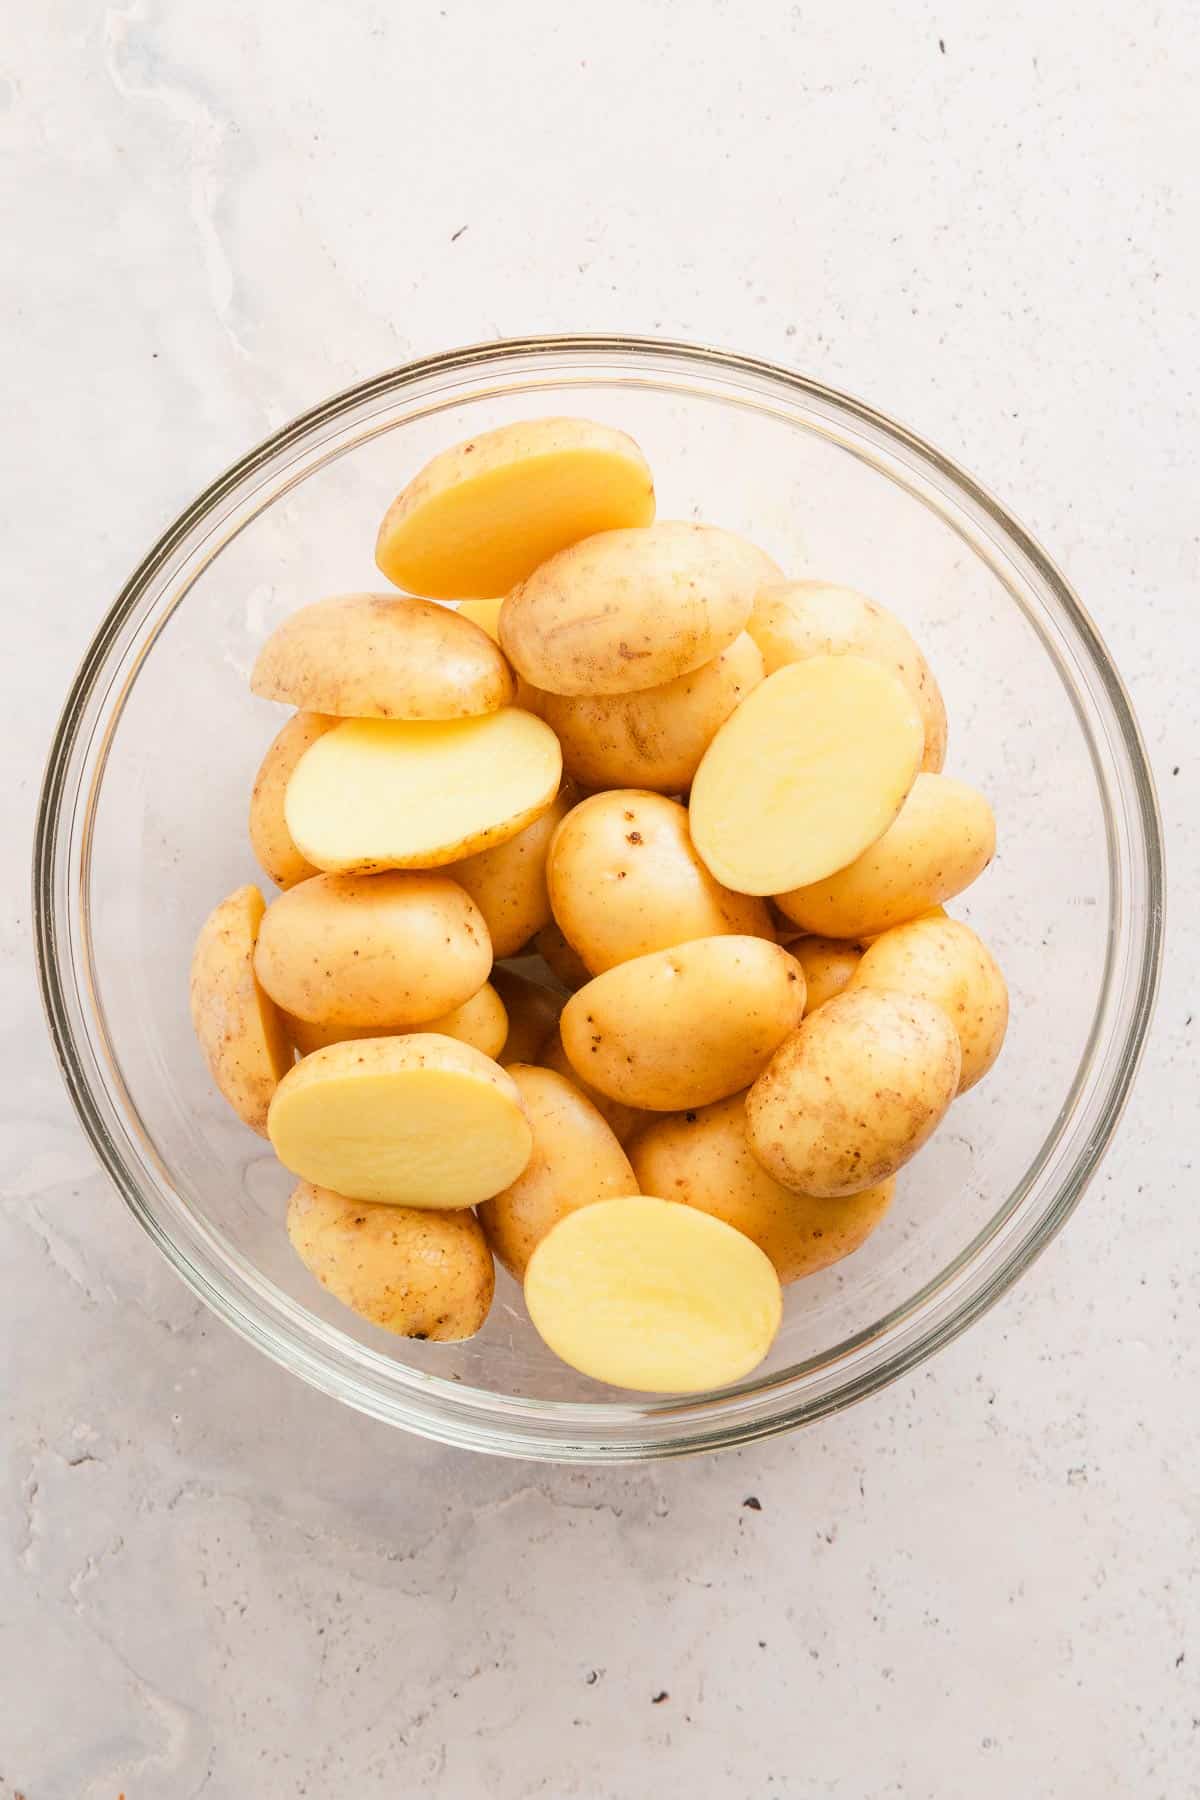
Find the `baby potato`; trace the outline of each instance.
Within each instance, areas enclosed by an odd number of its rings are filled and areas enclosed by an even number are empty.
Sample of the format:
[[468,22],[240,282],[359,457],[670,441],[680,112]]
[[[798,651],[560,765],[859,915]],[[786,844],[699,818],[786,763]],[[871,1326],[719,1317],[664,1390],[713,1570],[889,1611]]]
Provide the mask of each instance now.
[[486,1319],[494,1293],[495,1267],[477,1218],[468,1210],[438,1212],[350,1199],[303,1181],[294,1190],[287,1209],[287,1231],[294,1250],[314,1277],[343,1304],[372,1323],[401,1336],[441,1342],[463,1340],[476,1334]]
[[500,1066],[465,1043],[440,1035],[420,1033],[337,1043],[309,1054],[278,1084],[268,1112],[268,1133],[281,1163],[299,1178],[348,1197],[437,1210],[470,1207],[509,1186],[529,1160],[533,1140],[515,1084]]
[[753,640],[744,632],[715,658],[663,685],[616,695],[565,695],[538,693],[532,707],[554,729],[562,747],[564,767],[585,789],[635,788],[673,795],[687,792],[707,745],[738,704],[763,678],[763,660]]
[[696,1392],[727,1386],[747,1376],[764,1358],[778,1330],[783,1306],[779,1283],[769,1259],[751,1240],[721,1221],[702,1212],[647,1196],[626,1196],[600,1201],[567,1214],[541,1240],[529,1261],[524,1294],[532,1323],[553,1352],[569,1365],[598,1380],[637,1391]]
[[806,931],[833,937],[861,940],[907,922],[960,893],[974,881],[991,860],[995,849],[995,821],[989,803],[976,789],[943,775],[920,773],[894,823],[856,859],[825,878],[774,896],[783,913]]
[[[471,1045],[489,1057],[499,1059],[508,1035],[507,1013],[498,993],[490,983],[485,983],[478,991],[456,1008],[423,1024],[423,1030],[452,1038]],[[312,1023],[285,1013],[284,1020],[287,1034],[302,1057],[330,1044],[356,1039],[397,1035],[397,1025],[358,1026]]]
[[243,1122],[265,1137],[268,1108],[276,1087],[293,1063],[293,1053],[277,1008],[254,974],[255,947],[266,907],[258,888],[248,884],[227,897],[207,918],[195,942],[190,971],[190,1008],[193,1027],[216,1086]]
[[806,1017],[848,986],[861,959],[861,952],[857,946],[837,939],[814,936],[785,940],[784,946],[797,961],[804,973],[806,985]]
[[516,1085],[533,1134],[533,1149],[528,1163],[510,1186],[480,1206],[479,1217],[492,1251],[517,1280],[523,1280],[531,1252],[555,1223],[573,1209],[615,1196],[639,1191],[630,1163],[609,1126],[571,1080],[547,1069],[517,1064],[508,1071]]
[[254,963],[258,979],[277,1004],[300,1020],[322,1025],[390,1026],[399,1031],[426,1024],[468,1001],[487,981],[491,966],[491,947],[483,917],[465,891],[443,874],[391,872],[376,876],[317,876],[281,894],[266,911],[258,937]]
[[366,873],[388,868],[431,868],[453,863],[512,839],[553,805],[561,780],[561,752],[552,731],[539,719],[514,707],[482,717],[438,722],[346,720],[317,741],[301,758],[286,789],[285,814],[288,830],[302,854],[323,871]]
[[747,630],[761,650],[767,675],[784,666],[816,655],[850,653],[872,659],[893,670],[910,690],[921,714],[925,734],[921,769],[938,773],[944,765],[947,739],[947,715],[940,689],[922,653],[903,624],[884,607],[850,588],[806,579],[764,589],[757,598]]
[[589,1084],[573,1066],[563,1047],[561,1035],[556,1026],[543,1048],[538,1060],[541,1066],[567,1078],[590,1103],[605,1121],[621,1145],[626,1146],[641,1127],[657,1115],[621,1103],[600,1092]]
[[508,1017],[508,1031],[503,1050],[503,1060],[506,1065],[510,1062],[531,1063],[540,1060],[542,1049],[557,1029],[557,1024],[564,1002],[563,997],[548,986],[510,969],[498,965],[492,970],[491,982],[504,1004]]
[[853,976],[853,986],[918,995],[943,1007],[958,1034],[962,1056],[959,1095],[974,1086],[992,1067],[1003,1044],[1008,1022],[1008,994],[1003,974],[987,946],[967,924],[948,918],[925,917],[895,928],[878,937],[863,956]]
[[745,1088],[761,1072],[784,1039],[799,1026],[804,1006],[804,978],[793,958],[775,944],[753,936],[713,936],[630,960],[597,976],[567,1002],[559,1024],[567,1058],[591,1086],[625,1104],[655,1112],[701,1106]]
[[755,1157],[777,1182],[800,1193],[825,1198],[853,1196],[888,1180],[924,1144],[944,1115],[957,1089],[962,1061],[957,1035],[942,1008],[920,997],[855,987],[826,1002],[785,1042],[751,1088],[746,1101],[747,1141]]
[[813,657],[779,668],[747,697],[716,734],[697,771],[690,798],[691,836],[707,868],[727,887],[746,894],[767,895],[827,878],[865,851],[892,823],[913,783],[922,756],[923,728],[914,699],[898,676],[877,662],[849,654]]
[[307,749],[338,722],[335,718],[318,713],[298,712],[284,725],[269,747],[256,776],[252,792],[249,817],[249,833],[252,850],[261,868],[280,889],[289,888],[319,872],[298,850],[287,828],[284,809],[286,787],[296,766]]
[[554,554],[584,538],[621,527],[644,527],[654,519],[655,501],[652,474],[635,442],[623,432],[584,419],[555,417],[513,423],[479,435],[432,458],[390,506],[377,535],[376,562],[385,575],[398,586],[430,597],[502,596]]
[[553,918],[546,880],[547,853],[554,832],[578,799],[573,784],[566,782],[549,808],[513,838],[447,867],[447,873],[469,893],[485,918],[496,959],[515,955]]
[[895,1185],[894,1178],[845,1199],[819,1198],[785,1189],[772,1178],[752,1154],[746,1141],[745,1096],[735,1095],[704,1108],[658,1118],[637,1136],[629,1150],[639,1192],[690,1206],[723,1220],[751,1239],[769,1257],[783,1286],[811,1274],[853,1253],[867,1238],[889,1208]]
[[573,991],[584,985],[590,978],[590,972],[574,948],[565,937],[557,923],[552,919],[535,937],[533,946],[554,977],[563,987]]
[[263,646],[251,674],[253,693],[309,711],[346,718],[398,720],[453,720],[492,713],[511,704],[516,693],[512,673],[496,643],[468,617],[423,599],[357,593],[330,598],[302,608],[285,619]]
[[535,688],[559,695],[616,695],[660,686],[714,659],[742,633],[759,588],[781,576],[766,554],[730,533],[705,525],[670,521],[639,530],[603,531],[548,559],[507,596],[500,614],[500,644],[519,674]]
[[592,976],[621,963],[693,939],[727,935],[757,936],[775,941],[765,902],[723,889],[701,862],[692,845],[686,807],[659,794],[614,789],[588,797],[571,811],[555,833],[546,867],[550,901],[556,921]]

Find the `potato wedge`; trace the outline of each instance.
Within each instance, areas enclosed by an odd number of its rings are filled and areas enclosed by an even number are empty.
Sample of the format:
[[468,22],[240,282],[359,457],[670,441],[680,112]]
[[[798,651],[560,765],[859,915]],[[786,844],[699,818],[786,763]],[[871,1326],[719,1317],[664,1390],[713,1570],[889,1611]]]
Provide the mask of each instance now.
[[512,673],[496,643],[475,622],[451,609],[410,597],[352,594],[330,598],[302,608],[283,621],[260,651],[250,680],[253,693],[305,710],[346,718],[397,720],[452,720],[489,714],[511,704],[516,691]]
[[968,925],[949,918],[924,917],[890,930],[875,940],[857,965],[851,985],[921,996],[943,1007],[958,1035],[963,1059],[957,1093],[965,1093],[987,1074],[999,1055],[1007,1029],[1009,1002],[1004,977],[991,951]]
[[541,1066],[567,1078],[590,1103],[605,1121],[622,1147],[627,1145],[643,1125],[658,1115],[616,1101],[590,1085],[573,1066],[564,1049],[558,1025],[545,1042],[538,1060]]
[[540,719],[513,707],[480,718],[441,722],[344,721],[305,752],[288,785],[285,802],[286,825],[299,849],[316,867],[333,872],[371,872],[385,868],[437,868],[503,843],[521,832],[553,804],[561,782],[561,755],[554,734]]
[[[503,1004],[492,983],[485,983],[477,992],[457,1007],[422,1024],[422,1030],[451,1038],[469,1044],[488,1057],[500,1060],[508,1034],[508,1018]],[[359,1026],[308,1022],[285,1012],[283,1016],[287,1034],[301,1057],[334,1043],[357,1039],[398,1035],[396,1025]]]
[[779,1328],[782,1306],[779,1283],[769,1259],[751,1240],[713,1216],[651,1197],[631,1196],[604,1200],[568,1214],[538,1243],[528,1266],[524,1294],[532,1323],[553,1352],[569,1365],[598,1380],[637,1391],[696,1392],[724,1387],[747,1376],[764,1358]]
[[286,787],[296,766],[306,750],[338,722],[334,717],[306,711],[294,714],[272,741],[260,766],[252,790],[249,817],[249,833],[252,851],[261,868],[278,887],[285,890],[319,872],[298,850],[287,828],[284,810]]
[[278,1084],[293,1064],[293,1053],[277,1008],[255,977],[255,948],[266,906],[257,887],[248,884],[227,897],[206,919],[196,940],[191,963],[189,993],[192,1024],[215,1085],[242,1121],[265,1137],[268,1107]]
[[496,959],[515,956],[553,918],[547,885],[546,866],[549,846],[557,828],[579,798],[573,784],[566,782],[549,808],[522,831],[501,844],[447,866],[447,872],[472,896],[486,920]]
[[510,1062],[532,1063],[540,1061],[543,1048],[557,1030],[557,1024],[564,1002],[563,996],[548,986],[516,971],[496,965],[492,972],[492,984],[504,1004],[508,1017],[508,1033],[500,1060],[506,1065]]
[[891,670],[865,658],[847,655],[813,657],[781,668],[755,689],[720,729],[705,754],[692,787],[690,809],[692,840],[709,870],[726,888],[763,896],[824,879],[865,851],[893,822],[917,774],[924,741],[921,718],[909,690]]

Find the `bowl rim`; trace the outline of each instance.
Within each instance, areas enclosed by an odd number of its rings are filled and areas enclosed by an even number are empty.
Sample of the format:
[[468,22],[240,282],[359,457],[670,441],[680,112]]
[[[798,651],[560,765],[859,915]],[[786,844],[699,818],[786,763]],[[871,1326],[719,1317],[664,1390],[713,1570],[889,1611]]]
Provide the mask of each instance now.
[[[495,340],[416,359],[352,385],[294,418],[228,467],[168,526],[125,583],[79,662],[50,746],[36,820],[33,863],[34,942],[40,989],[54,1050],[74,1109],[100,1161],[125,1202],[193,1291],[238,1332],[310,1384],[373,1416],[447,1444],[543,1461],[625,1462],[728,1446],[789,1430],[860,1400],[916,1366],[988,1310],[1035,1260],[1076,1207],[1118,1125],[1144,1050],[1161,971],[1165,888],[1163,837],[1153,777],[1127,692],[1092,620],[1053,561],[1010,511],[950,458],[867,403],[767,360],[673,339],[615,334],[568,334]],[[389,1359],[335,1330],[245,1269],[235,1282],[227,1244],[214,1253],[198,1227],[190,1249],[166,1225],[121,1147],[118,1114],[100,1068],[82,1054],[72,997],[71,935],[60,915],[86,880],[86,855],[73,888],[70,863],[80,792],[70,779],[99,683],[132,617],[157,578],[219,508],[270,464],[362,407],[433,379],[582,357],[639,363],[669,363],[787,394],[899,452],[914,475],[951,488],[985,533],[992,530],[1048,591],[1087,675],[1092,702],[1106,713],[1105,745],[1116,761],[1120,809],[1115,808],[1093,732],[1046,632],[1032,619],[1074,702],[1092,756],[1104,811],[1112,893],[1136,897],[1123,922],[1129,933],[1120,997],[1121,1029],[1105,1044],[1106,1080],[1091,1099],[1088,1128],[1033,1226],[1005,1241],[1004,1228],[1066,1134],[1066,1116],[1098,1047],[1100,1017],[1112,1003],[1117,932],[1110,919],[1108,957],[1091,1033],[1058,1125],[1007,1202],[977,1237],[899,1308],[817,1359],[713,1395],[633,1403],[532,1401],[456,1385]],[[948,1297],[949,1277],[970,1267],[985,1242],[994,1252],[980,1279]],[[786,1391],[851,1357],[846,1378],[817,1380],[807,1396]],[[871,1346],[899,1328],[887,1357],[871,1356]],[[1123,881],[1116,850],[1133,846]],[[399,1391],[380,1392],[383,1377]]]

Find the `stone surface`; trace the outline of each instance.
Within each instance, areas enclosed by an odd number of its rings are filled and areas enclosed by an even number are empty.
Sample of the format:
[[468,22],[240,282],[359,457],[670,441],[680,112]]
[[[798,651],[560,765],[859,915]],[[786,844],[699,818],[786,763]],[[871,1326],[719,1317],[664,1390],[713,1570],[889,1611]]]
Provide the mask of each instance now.
[[[40,1800],[445,1796],[450,1800],[771,1799],[1180,1800],[1200,1792],[1200,1454],[1195,1145],[1197,630],[1197,14],[1183,3],[1133,11],[1121,0],[990,7],[630,4],[325,4],[48,3],[7,9],[0,31],[0,134],[3,140],[6,623],[0,937],[3,1463],[0,1485],[0,1796]],[[1153,1045],[1118,1143],[1071,1227],[991,1316],[913,1377],[815,1431],[713,1459],[583,1474],[474,1459],[391,1434],[306,1390],[216,1323],[184,1290],[98,1174],[65,1100],[39,1016],[29,950],[28,845],[43,755],[66,682],[113,591],[156,532],[222,465],[289,415],[362,374],[457,341],[567,328],[653,330],[742,347],[865,395],[965,461],[1051,548],[1091,607],[1133,691],[1156,768],[1171,846],[1175,926]]]

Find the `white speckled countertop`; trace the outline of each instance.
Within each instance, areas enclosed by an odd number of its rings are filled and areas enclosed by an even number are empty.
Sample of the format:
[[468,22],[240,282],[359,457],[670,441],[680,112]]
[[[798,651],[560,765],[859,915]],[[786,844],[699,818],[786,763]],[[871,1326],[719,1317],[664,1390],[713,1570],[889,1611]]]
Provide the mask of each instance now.
[[[576,10],[550,1],[171,2],[8,7],[0,33],[0,137],[3,141],[6,620],[0,1021],[3,1470],[0,1482],[0,1795],[5,1800],[367,1800],[434,1795],[450,1800],[885,1800],[1183,1800],[1200,1793],[1200,1228],[1196,1224],[1197,582],[1198,19],[1194,6],[1085,0],[1008,7],[644,0]],[[101,1178],[67,1107],[40,1020],[29,948],[27,853],[42,758],[69,674],[122,577],[171,515],[240,450],[325,393],[418,352],[541,328],[658,330],[756,351],[864,395],[943,446],[1011,502],[1067,569],[1116,653],[1146,728],[1168,824],[1175,928],[1152,1049],[1118,1143],[1073,1223],[1005,1303],[914,1377],[809,1434],[701,1461],[585,1474],[474,1459],[390,1433],[300,1386],[219,1325],[187,1294]]]

